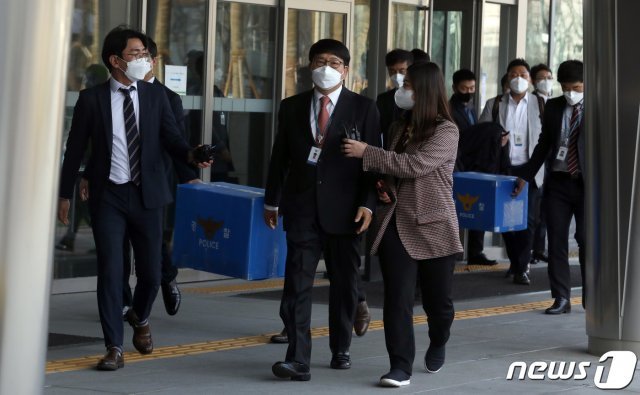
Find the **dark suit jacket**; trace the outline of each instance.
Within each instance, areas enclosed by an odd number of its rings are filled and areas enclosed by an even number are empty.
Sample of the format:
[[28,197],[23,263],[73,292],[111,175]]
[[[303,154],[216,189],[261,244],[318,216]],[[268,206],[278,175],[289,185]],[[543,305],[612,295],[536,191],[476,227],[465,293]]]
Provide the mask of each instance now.
[[386,149],[388,147],[391,139],[390,132],[390,128],[393,123],[401,118],[403,111],[402,109],[398,108],[395,102],[395,93],[398,89],[393,89],[378,95],[376,102],[380,116],[380,122],[381,132],[383,136],[383,143]]
[[[89,182],[90,194],[90,205],[99,203],[105,186],[109,181],[113,138],[110,81],[97,86],[81,91],[75,107],[62,167],[59,197],[71,199],[78,170],[87,146],[91,143],[91,152],[89,160],[91,165],[85,175]],[[188,152],[190,148],[181,135],[166,95],[159,85],[137,82],[137,88],[139,103],[139,131],[141,139],[141,187],[144,206],[148,208],[156,208],[164,206],[172,200],[163,159],[163,151],[167,150],[175,159],[186,163]]]
[[[550,99],[546,102],[541,133],[537,144],[529,161],[525,166],[524,171],[521,177],[528,181],[532,180],[542,165],[546,162],[546,169],[545,174],[548,175],[552,170],[553,162],[557,154],[559,137],[562,131],[563,118],[567,103],[563,95],[556,98]],[[585,157],[586,153],[585,144],[584,116],[577,132],[579,132],[578,141],[578,156],[580,168],[584,177],[585,167]]]
[[341,152],[341,144],[344,133],[343,126],[351,127],[356,126],[361,135],[361,140],[375,146],[380,146],[379,116],[374,101],[356,94],[343,87],[336,106],[333,112],[327,136],[317,165],[308,164],[307,159],[314,142],[310,121],[310,111],[313,91],[308,91],[281,101],[278,117],[278,131],[272,152],[265,195],[265,205],[278,206],[282,214],[285,230],[303,230],[318,223],[324,231],[331,234],[354,234],[357,227],[354,220],[358,207],[363,206],[374,211],[377,197],[375,190],[373,176],[362,172],[362,159],[348,158]]
[[[153,83],[154,84],[162,87],[169,101],[173,114],[182,136],[187,142],[189,137],[186,131],[185,118],[181,97],[163,84],[156,78]],[[198,171],[181,160],[173,160],[173,167],[180,183],[184,183],[200,177]],[[165,152],[165,164],[171,180],[173,181],[173,177],[171,177],[171,157]],[[173,187],[173,182],[170,182],[171,186]]]
[[[449,102],[450,102],[451,114],[455,123],[458,127],[459,131],[461,132],[468,128],[472,125],[469,120],[465,112],[465,104],[456,99],[453,95]],[[472,108],[473,113],[475,117],[477,124],[478,117],[474,108]]]

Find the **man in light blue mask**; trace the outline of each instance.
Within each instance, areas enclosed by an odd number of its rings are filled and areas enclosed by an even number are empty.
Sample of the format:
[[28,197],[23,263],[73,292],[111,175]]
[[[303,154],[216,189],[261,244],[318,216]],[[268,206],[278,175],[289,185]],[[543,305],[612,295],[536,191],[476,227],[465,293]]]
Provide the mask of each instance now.
[[323,39],[312,45],[308,54],[315,89],[282,100],[278,116],[278,130],[271,157],[265,194],[264,220],[267,226],[274,229],[281,215],[287,240],[287,252],[284,288],[280,308],[280,315],[284,323],[289,343],[285,359],[272,365],[272,371],[275,376],[296,381],[310,380],[311,335],[310,328],[313,280],[321,254],[323,254],[330,282],[329,311],[329,340],[332,357],[330,364],[331,369],[347,369],[351,367],[350,347],[358,303],[358,284],[361,236],[368,227],[376,204],[375,180],[372,175],[363,172],[361,159],[347,158],[342,152],[342,140],[346,137],[358,139],[375,146],[380,146],[380,130],[378,110],[372,100],[349,91],[343,84],[349,71],[350,53],[343,43],[332,39]]
[[546,168],[550,170],[546,176],[545,189],[543,199],[544,214],[547,222],[549,261],[548,273],[551,291],[555,303],[544,312],[548,314],[559,314],[571,312],[570,295],[571,283],[568,256],[569,227],[573,216],[576,226],[575,238],[578,244],[582,283],[583,307],[585,291],[585,229],[584,206],[584,178],[586,151],[585,146],[584,114],[583,97],[584,93],[583,62],[576,60],[568,60],[559,65],[557,76],[563,90],[563,96],[552,99],[547,102],[541,134],[532,156],[521,176],[525,180],[530,181],[541,166],[546,162]]

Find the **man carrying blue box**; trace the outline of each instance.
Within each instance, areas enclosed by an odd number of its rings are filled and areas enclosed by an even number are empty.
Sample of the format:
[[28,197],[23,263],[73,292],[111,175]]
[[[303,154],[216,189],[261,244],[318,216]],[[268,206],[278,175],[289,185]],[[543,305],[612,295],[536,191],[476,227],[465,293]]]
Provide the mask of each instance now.
[[334,369],[347,369],[352,366],[349,351],[358,297],[357,285],[360,261],[360,236],[369,226],[377,198],[374,185],[375,180],[363,172],[361,159],[346,158],[341,151],[342,139],[347,136],[380,147],[380,128],[378,111],[373,101],[348,90],[342,85],[349,69],[350,52],[341,42],[324,38],[311,46],[309,54],[310,67],[315,88],[282,101],[278,116],[278,132],[273,148],[265,194],[264,220],[268,227],[275,228],[281,214],[287,241],[287,254],[285,270],[285,281],[280,310],[280,315],[285,325],[289,343],[285,361],[274,363],[272,370],[277,377],[300,381],[310,380],[311,335],[310,331],[311,309],[311,294],[317,266],[322,253],[330,275],[329,326],[332,356],[330,367]]

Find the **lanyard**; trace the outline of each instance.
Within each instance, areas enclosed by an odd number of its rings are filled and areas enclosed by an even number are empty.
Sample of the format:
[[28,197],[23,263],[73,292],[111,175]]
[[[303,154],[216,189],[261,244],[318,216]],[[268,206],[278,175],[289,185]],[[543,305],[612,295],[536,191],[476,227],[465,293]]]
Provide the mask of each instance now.
[[314,118],[316,129],[316,138],[315,140],[317,145],[321,147],[323,146],[327,131],[328,131],[332,121],[334,111],[330,114],[329,119],[325,128],[322,132],[319,126],[318,119],[318,112],[316,109],[316,99],[314,94],[312,97],[312,103]]
[[567,118],[566,110],[564,115],[563,116],[563,140],[568,140],[568,139],[575,128],[576,128],[581,124],[584,113],[584,111],[580,111],[577,120],[573,129],[571,128],[570,121],[573,113],[573,109],[572,107],[570,113],[569,111],[569,115]]

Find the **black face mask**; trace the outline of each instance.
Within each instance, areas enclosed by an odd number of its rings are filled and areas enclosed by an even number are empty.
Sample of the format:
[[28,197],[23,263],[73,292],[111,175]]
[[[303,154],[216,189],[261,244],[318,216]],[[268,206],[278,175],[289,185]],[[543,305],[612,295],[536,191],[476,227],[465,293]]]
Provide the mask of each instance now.
[[459,93],[457,92],[454,94],[457,100],[462,102],[465,103],[469,102],[471,100],[472,96],[472,94],[470,93]]

